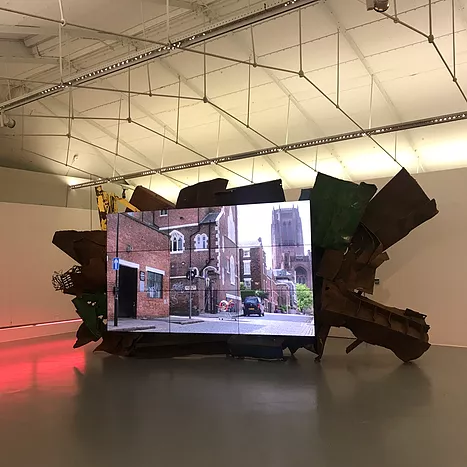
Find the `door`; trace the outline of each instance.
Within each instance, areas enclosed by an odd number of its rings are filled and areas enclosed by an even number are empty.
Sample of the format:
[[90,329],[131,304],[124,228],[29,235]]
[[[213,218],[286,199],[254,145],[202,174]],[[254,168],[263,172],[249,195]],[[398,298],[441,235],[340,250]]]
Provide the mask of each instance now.
[[138,269],[120,265],[119,272],[119,307],[118,318],[132,318],[136,319],[137,301],[138,270]]

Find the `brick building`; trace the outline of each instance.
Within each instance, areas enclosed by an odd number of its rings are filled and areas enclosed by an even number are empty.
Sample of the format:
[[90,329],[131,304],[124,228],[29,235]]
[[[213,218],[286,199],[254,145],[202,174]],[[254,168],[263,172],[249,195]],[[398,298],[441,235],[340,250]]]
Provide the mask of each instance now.
[[268,270],[266,277],[266,284],[265,291],[268,295],[267,312],[274,312],[279,305],[279,301],[278,290],[275,279],[274,279],[272,270]]
[[[236,206],[230,207],[221,207],[178,209],[155,211],[153,215],[153,224],[168,236],[170,255],[170,313],[176,315],[188,315],[191,306],[192,314],[217,312],[217,306],[222,299],[233,300],[237,309],[240,309],[241,300],[239,290],[239,284],[237,214]],[[193,271],[193,278],[186,278],[189,271]]]
[[272,271],[267,269],[266,252],[261,242],[258,242],[258,244],[244,247],[239,250],[240,258],[240,281],[244,283],[245,289],[265,292],[267,296],[263,301],[266,312],[273,312],[278,305],[278,294],[275,280]]
[[[154,226],[151,212],[137,212],[108,216],[107,242],[108,272],[107,276],[108,304],[108,319],[112,322],[114,315],[114,288],[116,284],[116,275],[119,274],[119,317],[124,318],[149,319],[169,316],[169,277],[170,271],[169,236]],[[112,259],[117,256],[120,260],[120,271],[112,271]],[[118,253],[117,250],[117,232],[118,234]]]
[[265,290],[266,288],[267,269],[266,262],[266,254],[261,243],[255,246],[244,247],[239,250],[240,258],[240,272],[241,280],[244,284],[246,289],[257,290]]

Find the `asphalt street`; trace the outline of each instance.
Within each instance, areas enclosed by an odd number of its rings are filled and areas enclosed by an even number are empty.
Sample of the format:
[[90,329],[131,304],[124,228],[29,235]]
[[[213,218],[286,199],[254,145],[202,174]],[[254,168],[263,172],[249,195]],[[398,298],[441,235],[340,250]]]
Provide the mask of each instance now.
[[186,317],[170,316],[170,318],[152,320],[120,319],[117,329],[111,323],[107,324],[109,330],[148,332],[173,333],[198,333],[221,334],[279,335],[296,336],[314,336],[314,323],[313,316],[307,315],[265,313],[265,317],[254,316],[246,317],[242,316],[236,317],[227,313],[221,313],[216,315],[203,315],[190,318]]

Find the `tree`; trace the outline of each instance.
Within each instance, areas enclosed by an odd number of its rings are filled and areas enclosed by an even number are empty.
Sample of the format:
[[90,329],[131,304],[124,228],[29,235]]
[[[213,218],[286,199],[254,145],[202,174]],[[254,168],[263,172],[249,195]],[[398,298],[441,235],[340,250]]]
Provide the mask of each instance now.
[[261,290],[256,290],[256,296],[263,300],[269,298],[269,293]]
[[240,290],[242,301],[247,297],[253,296],[257,296],[258,297],[262,300],[269,298],[269,293],[261,290],[257,290],[247,289],[244,284],[245,283],[240,283]]
[[311,290],[304,284],[296,284],[297,301],[298,309],[303,312],[304,310],[311,309],[313,303],[313,299]]

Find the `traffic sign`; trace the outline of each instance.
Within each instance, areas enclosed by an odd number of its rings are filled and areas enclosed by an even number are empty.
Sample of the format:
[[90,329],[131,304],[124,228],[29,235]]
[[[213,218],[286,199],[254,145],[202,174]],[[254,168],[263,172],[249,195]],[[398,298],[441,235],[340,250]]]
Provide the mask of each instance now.
[[118,257],[114,258],[113,257],[112,265],[112,269],[115,270],[119,270],[120,261]]

